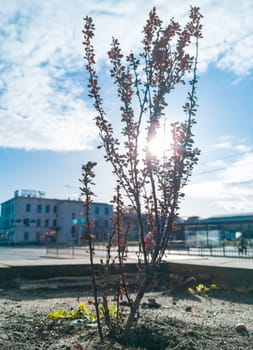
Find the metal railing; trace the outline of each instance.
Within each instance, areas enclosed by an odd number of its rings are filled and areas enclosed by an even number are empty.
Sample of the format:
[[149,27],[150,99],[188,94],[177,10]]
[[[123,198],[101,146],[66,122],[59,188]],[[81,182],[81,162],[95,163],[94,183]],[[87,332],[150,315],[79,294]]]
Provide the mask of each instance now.
[[253,248],[251,245],[243,247],[239,245],[235,244],[222,244],[214,247],[210,245],[209,247],[206,246],[190,247],[185,244],[183,244],[176,246],[175,243],[172,247],[169,245],[166,253],[171,255],[175,254],[182,255],[201,256],[214,257],[218,257],[244,259],[253,259]]
[[[242,259],[253,259],[253,247],[250,245],[246,247],[246,249],[241,250],[239,246],[235,245],[224,245],[213,247],[212,246],[206,247],[201,246],[197,247],[191,247],[187,246],[185,242],[181,241],[174,241],[169,244],[164,255],[169,256],[177,255],[188,256],[215,257],[219,258],[221,257],[225,258]],[[84,245],[73,245],[71,244],[67,245],[59,244],[53,243],[55,244],[48,244],[46,250],[46,256],[50,257],[63,258],[73,258],[85,256],[89,253],[89,248]],[[136,255],[139,249],[139,246],[129,246],[127,250],[129,254]],[[106,251],[105,245],[95,245],[95,251],[102,253]],[[118,248],[113,248],[116,250]]]

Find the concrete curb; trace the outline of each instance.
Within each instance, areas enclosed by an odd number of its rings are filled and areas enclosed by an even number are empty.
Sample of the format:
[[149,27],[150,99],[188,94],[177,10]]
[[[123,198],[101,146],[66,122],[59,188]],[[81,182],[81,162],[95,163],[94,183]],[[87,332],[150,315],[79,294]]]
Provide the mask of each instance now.
[[[194,277],[198,283],[215,283],[219,288],[227,290],[245,291],[249,291],[253,290],[253,269],[218,265],[199,264],[192,262],[174,262],[166,262],[162,263],[158,271],[159,279],[161,285],[171,287],[171,275],[181,276],[181,278],[186,279],[190,277]],[[64,287],[64,283],[56,283],[57,279],[69,278],[65,282],[65,287],[70,287],[79,284],[81,278],[88,282],[91,272],[90,265],[86,263],[64,262],[62,261],[56,264],[50,263],[43,265],[16,265],[10,266],[5,265],[0,267],[0,288],[9,283],[10,284],[16,281],[21,281],[27,283],[31,282],[31,284],[35,283],[34,288],[36,288],[41,284],[41,280],[45,280],[49,282],[50,279],[55,279],[55,285]],[[129,263],[125,265],[126,274],[136,274],[138,270],[136,263]],[[99,272],[101,266],[97,264],[97,271]]]

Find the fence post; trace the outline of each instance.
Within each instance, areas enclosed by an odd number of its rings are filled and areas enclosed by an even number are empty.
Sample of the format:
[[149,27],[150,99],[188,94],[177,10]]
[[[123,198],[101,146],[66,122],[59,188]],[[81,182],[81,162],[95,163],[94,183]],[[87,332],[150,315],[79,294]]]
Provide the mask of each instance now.
[[225,242],[223,240],[222,244],[223,252],[223,256],[225,256]]

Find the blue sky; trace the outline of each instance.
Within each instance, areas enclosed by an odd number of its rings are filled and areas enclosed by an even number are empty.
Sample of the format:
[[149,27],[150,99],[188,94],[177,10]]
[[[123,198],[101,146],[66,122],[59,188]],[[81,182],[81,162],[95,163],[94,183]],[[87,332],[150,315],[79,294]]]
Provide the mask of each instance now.
[[[85,0],[52,0],[48,1],[34,0],[1,0],[0,13],[0,167],[0,203],[11,198],[15,189],[32,189],[45,191],[49,198],[77,198],[82,164],[89,160],[99,161],[96,180],[97,201],[110,201],[114,186],[109,165],[103,162],[103,155],[95,148],[98,142],[97,133],[93,120],[94,113],[86,91],[82,41],[83,16],[93,16],[96,26],[96,46],[99,73],[103,76],[106,69],[106,56],[112,36],[118,37],[125,52],[138,51],[142,28],[150,10],[154,5],[166,24],[172,16],[184,24],[190,4],[200,6],[203,15],[204,37],[200,45],[199,68],[200,81],[198,88],[199,109],[195,128],[196,144],[202,151],[200,160],[194,171],[181,211],[182,216],[205,216],[253,212],[253,128],[252,107],[253,85],[252,81],[253,63],[253,0],[201,0],[197,1],[177,0],[176,4],[171,0],[148,1],[144,0]],[[114,95],[106,89],[107,106],[113,122],[115,106]],[[183,102],[175,97],[175,101],[181,106]]]

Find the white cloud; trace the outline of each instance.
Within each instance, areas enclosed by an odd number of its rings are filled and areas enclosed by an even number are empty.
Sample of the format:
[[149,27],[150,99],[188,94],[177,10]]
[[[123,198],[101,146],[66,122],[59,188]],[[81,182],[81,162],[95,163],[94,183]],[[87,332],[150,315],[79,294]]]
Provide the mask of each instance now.
[[229,214],[234,213],[247,213],[252,212],[252,199],[242,198],[238,198],[240,199],[226,201],[226,200],[217,201],[217,207],[223,209],[224,211],[225,212]]
[[18,0],[7,4],[7,13],[1,15],[1,19],[4,23],[4,32],[1,39],[1,56],[2,60],[1,71],[2,88],[0,118],[0,146],[29,149],[60,150],[76,150],[87,149],[91,147],[91,143],[97,136],[93,121],[94,113],[79,96],[84,92],[80,80],[76,80],[69,74],[81,70],[83,63],[81,56],[81,23],[77,24],[77,12],[74,6],[69,6],[69,2],[65,2],[63,8],[57,0],[49,3],[37,1],[25,1],[20,8]]
[[[10,147],[30,149],[73,150],[87,149],[97,135],[92,121],[93,113],[84,101],[85,92],[84,84],[82,36],[83,18],[87,15],[94,17],[96,28],[96,37],[95,42],[99,60],[104,59],[109,47],[112,36],[119,37],[125,51],[136,50],[148,12],[156,4],[158,12],[166,22],[173,16],[180,21],[185,20],[191,1],[179,0],[176,4],[165,0],[153,1],[114,0],[104,1],[93,0],[85,1],[52,0],[48,1],[32,0],[2,1],[0,12],[0,54],[1,58],[0,69],[0,147]],[[200,59],[200,66],[203,71],[210,63],[215,62],[221,69],[233,71],[235,74],[246,75],[252,70],[253,5],[251,0],[243,0],[239,2],[207,0],[197,0],[204,17],[204,29],[205,37],[201,44]]]
[[229,150],[233,152],[240,152],[242,153],[250,151],[253,148],[248,145],[247,146],[247,141],[246,139],[242,139],[238,140],[238,137],[231,135],[222,135],[224,136],[220,136],[218,141],[210,147],[213,149],[220,150]]
[[214,170],[218,168],[219,169],[226,167],[226,162],[224,160],[220,159],[216,160],[208,162],[207,162],[206,166],[214,169]]
[[[226,168],[222,170],[218,170],[213,180],[209,180],[205,178],[202,180],[189,184],[185,191],[187,196],[187,200],[194,201],[199,200],[201,201],[206,200],[206,207],[215,208],[216,213],[247,212],[251,212],[253,205],[252,187],[253,185],[253,153],[245,153],[236,160],[226,164]],[[202,211],[208,211],[208,209],[203,207],[199,209],[200,216]]]
[[238,75],[245,75],[249,74],[253,66],[251,58],[252,54],[253,28],[253,24],[251,19],[253,15],[253,4],[251,0],[246,0],[233,2],[229,0],[217,1],[211,1],[207,0],[198,2],[204,16],[204,40],[201,44],[200,59],[202,66],[205,67],[211,62],[215,62],[219,68],[233,72]]
[[253,182],[253,154],[251,153],[247,153],[249,154],[244,154],[241,158],[232,163],[229,164],[228,167],[219,174],[219,178],[222,179],[223,183],[225,184],[232,185],[230,186],[236,185],[234,189],[234,191],[239,191],[237,192],[241,193],[242,189],[239,189],[240,184],[244,185],[248,183]]
[[0,146],[6,147],[30,149],[59,150],[79,150],[89,148],[91,143],[97,136],[93,120],[94,112],[90,111],[82,100],[75,98],[80,93],[78,87],[68,80],[62,82],[63,88],[56,87],[57,91],[55,91],[54,80],[46,70],[39,67],[26,67],[20,71],[12,71],[9,77],[9,84],[3,100],[1,115],[2,121],[0,125]]

